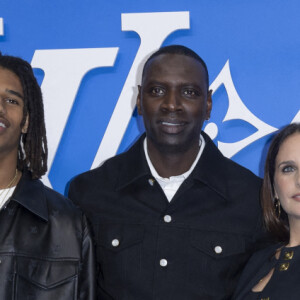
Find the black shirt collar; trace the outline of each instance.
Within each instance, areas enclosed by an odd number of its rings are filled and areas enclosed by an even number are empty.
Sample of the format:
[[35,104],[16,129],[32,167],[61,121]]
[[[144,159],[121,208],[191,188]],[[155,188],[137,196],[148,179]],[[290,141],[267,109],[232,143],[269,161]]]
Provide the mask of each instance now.
[[35,180],[31,179],[31,175],[29,171],[24,171],[22,176],[13,194],[11,199],[30,211],[34,214],[38,216],[48,222],[48,210],[46,198],[44,190],[44,184],[39,180]]
[[[192,173],[190,174],[189,178],[198,180],[208,186],[222,196],[222,197],[227,198],[228,193],[227,188],[228,184],[227,183],[227,166],[226,162],[228,159],[224,157],[207,134],[203,132],[201,133],[205,140],[206,144],[200,159]],[[133,183],[137,180],[144,177],[148,179],[152,177],[149,167],[147,163],[143,147],[143,141],[146,135],[144,133],[133,146],[126,152],[120,155],[121,161],[121,165],[116,187],[117,191]]]

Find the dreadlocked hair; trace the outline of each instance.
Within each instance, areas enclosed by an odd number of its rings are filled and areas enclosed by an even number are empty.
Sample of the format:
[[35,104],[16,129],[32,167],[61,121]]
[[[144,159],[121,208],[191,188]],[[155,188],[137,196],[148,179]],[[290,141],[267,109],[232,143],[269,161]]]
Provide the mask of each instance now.
[[3,55],[0,51],[0,67],[7,69],[17,75],[22,85],[24,97],[23,119],[21,123],[21,128],[23,128],[27,115],[29,118],[29,125],[26,133],[22,133],[18,149],[18,155],[17,168],[21,171],[26,170],[30,171],[33,179],[39,178],[47,172],[47,158],[48,154],[44,114],[42,94],[33,72],[31,65],[27,62],[20,58],[7,55]]

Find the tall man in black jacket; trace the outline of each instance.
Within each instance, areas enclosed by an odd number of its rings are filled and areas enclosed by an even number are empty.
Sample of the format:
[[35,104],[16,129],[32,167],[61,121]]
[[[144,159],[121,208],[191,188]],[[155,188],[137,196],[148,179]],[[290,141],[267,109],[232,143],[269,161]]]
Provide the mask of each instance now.
[[206,65],[196,53],[184,46],[167,46],[154,53],[145,64],[137,100],[138,113],[143,116],[146,133],[126,152],[108,160],[101,167],[80,175],[71,183],[69,195],[72,200],[80,205],[92,222],[97,249],[98,279],[98,299],[159,300],[230,299],[240,272],[256,244],[257,239],[261,232],[259,198],[260,179],[246,169],[224,157],[206,134],[201,131],[204,120],[210,117],[212,105],[211,92],[208,88],[208,74]]

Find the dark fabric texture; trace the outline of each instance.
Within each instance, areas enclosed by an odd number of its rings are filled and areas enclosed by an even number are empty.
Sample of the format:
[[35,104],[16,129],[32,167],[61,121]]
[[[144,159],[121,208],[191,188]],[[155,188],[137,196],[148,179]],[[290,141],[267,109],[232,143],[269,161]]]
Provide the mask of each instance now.
[[[300,264],[300,246],[294,247],[284,247],[279,244],[277,244],[255,253],[248,262],[244,270],[240,279],[233,299],[238,300],[264,299],[277,300],[296,300],[300,298],[300,274],[299,270]],[[272,268],[274,268],[274,272],[270,280],[261,293],[255,293],[251,292],[252,288],[265,276],[270,272]],[[281,248],[282,247],[279,259],[274,258],[277,249]],[[256,294],[256,298],[252,297]]]
[[[108,160],[100,167],[80,175],[71,182],[69,192],[70,199],[80,206],[91,221],[97,247],[98,285],[98,299],[155,300],[230,299],[241,271],[255,247],[262,232],[259,199],[260,179],[249,171],[223,156],[207,135],[203,133],[206,143],[202,156],[191,174],[183,183],[170,203],[159,185],[151,175],[143,149],[144,134],[127,152]],[[170,222],[165,222],[164,215],[172,217]]]
[[54,191],[44,186],[40,180],[32,180],[29,173],[24,173],[7,205],[0,212],[0,299],[41,300],[73,300],[77,299],[88,300],[96,299],[94,278],[95,272],[94,250],[86,219],[80,210],[76,208],[72,202]]

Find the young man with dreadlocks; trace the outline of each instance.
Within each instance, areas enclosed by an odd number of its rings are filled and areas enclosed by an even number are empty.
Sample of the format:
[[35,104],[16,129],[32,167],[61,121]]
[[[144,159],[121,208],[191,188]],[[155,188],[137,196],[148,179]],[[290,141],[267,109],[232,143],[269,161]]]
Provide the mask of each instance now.
[[33,74],[31,66],[20,58],[0,54],[0,229],[0,299],[40,299],[44,300],[95,299],[94,286],[94,257],[93,246],[85,217],[67,198],[44,186],[39,179],[47,171],[47,143],[45,129],[42,95],[40,88]]

